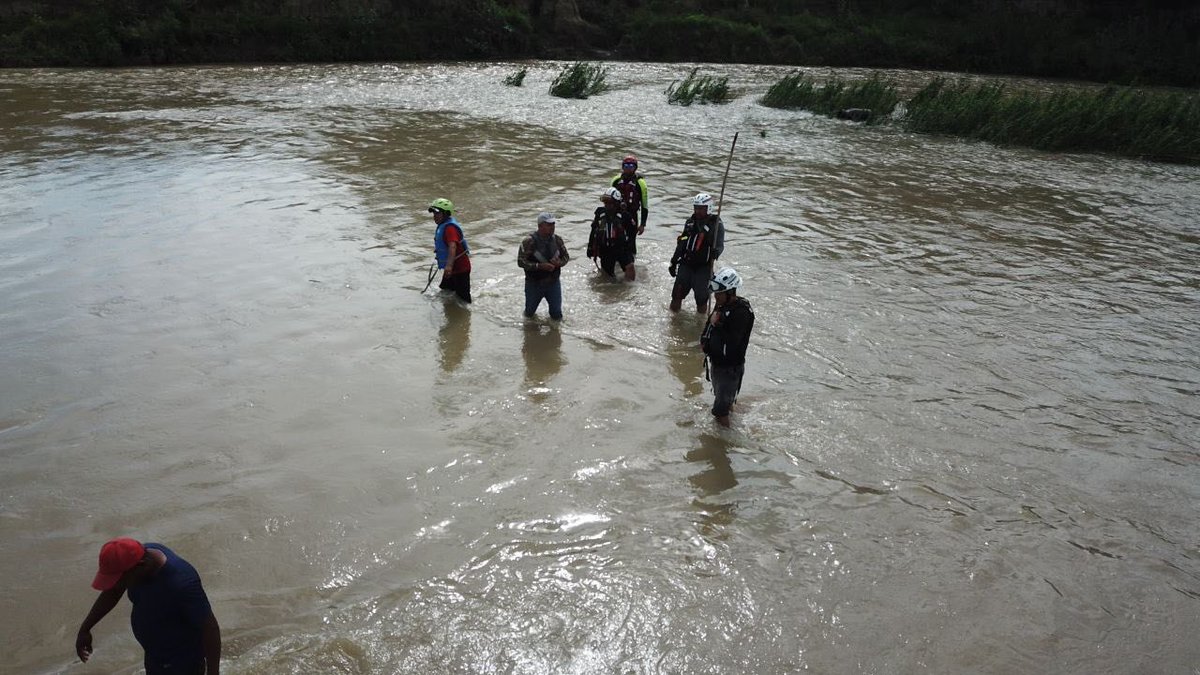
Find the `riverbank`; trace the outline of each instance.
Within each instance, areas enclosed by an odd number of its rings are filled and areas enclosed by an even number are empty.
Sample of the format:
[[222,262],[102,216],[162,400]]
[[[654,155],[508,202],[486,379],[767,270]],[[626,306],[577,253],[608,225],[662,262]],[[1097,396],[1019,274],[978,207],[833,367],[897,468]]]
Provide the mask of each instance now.
[[782,64],[804,66],[907,68],[1078,79],[1119,84],[1200,86],[1200,9],[1169,0],[1155,0],[1136,11],[1053,0],[1003,6],[977,0],[956,3],[863,1],[786,3],[768,1],[714,0],[703,2],[597,0],[583,4],[572,0],[430,0],[417,9],[392,1],[340,0],[322,3],[299,0],[201,2],[133,0],[84,4],[47,0],[14,4],[0,11],[0,67],[122,66],[201,63],[395,61],[555,57]]
[[1097,152],[1184,164],[1200,164],[1200,94],[1166,89],[1151,90],[1126,87],[1062,87],[1049,93],[1008,87],[999,82],[952,82],[937,76],[905,101],[895,83],[879,72],[866,80],[847,82],[835,77],[820,83],[799,71],[779,79],[758,102],[775,108],[808,110],[819,114],[855,119],[871,124],[895,121],[914,132],[951,135],[988,141],[997,145],[1026,147],[1055,152]]

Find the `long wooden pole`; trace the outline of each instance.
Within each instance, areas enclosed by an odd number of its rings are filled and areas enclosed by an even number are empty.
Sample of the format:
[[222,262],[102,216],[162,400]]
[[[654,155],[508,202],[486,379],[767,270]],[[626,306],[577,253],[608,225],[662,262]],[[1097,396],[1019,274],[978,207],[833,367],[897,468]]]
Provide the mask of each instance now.
[[723,199],[725,189],[737,140],[739,132],[735,132],[730,150],[726,168],[722,182],[716,214],[720,215]]

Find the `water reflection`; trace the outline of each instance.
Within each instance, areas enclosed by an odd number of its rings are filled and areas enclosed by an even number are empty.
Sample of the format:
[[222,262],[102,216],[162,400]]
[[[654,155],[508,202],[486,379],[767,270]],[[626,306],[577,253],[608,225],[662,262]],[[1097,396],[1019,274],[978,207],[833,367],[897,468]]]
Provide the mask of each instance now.
[[523,326],[524,334],[522,353],[525,365],[525,385],[529,388],[543,386],[561,370],[564,362],[562,355],[562,334],[557,326],[537,321],[527,321]]
[[628,302],[633,286],[622,277],[611,276],[601,270],[590,261],[588,263],[593,265],[593,269],[589,271],[588,283],[597,301],[601,304],[618,304]]
[[709,467],[689,477],[689,481],[699,492],[701,497],[710,497],[736,486],[738,482],[732,468],[728,453],[730,443],[720,436],[711,434],[702,434],[699,438],[699,444],[684,456],[690,462],[709,462]]
[[694,315],[682,313],[671,317],[668,350],[668,365],[670,370],[682,384],[684,394],[688,397],[698,396],[704,392],[703,367],[704,356],[699,347],[700,324]]
[[693,500],[693,506],[701,512],[700,527],[701,534],[707,537],[724,538],[724,528],[733,522],[736,504],[731,501],[719,501],[714,498],[738,484],[729,455],[729,443],[721,436],[703,433],[698,440],[698,445],[684,455],[688,462],[705,462],[709,465],[702,470],[689,476],[688,480],[698,493],[697,498]]
[[439,330],[439,337],[438,344],[441,369],[447,373],[453,373],[461,364],[469,347],[470,337],[471,312],[468,308],[455,301],[446,301],[445,306],[445,320]]

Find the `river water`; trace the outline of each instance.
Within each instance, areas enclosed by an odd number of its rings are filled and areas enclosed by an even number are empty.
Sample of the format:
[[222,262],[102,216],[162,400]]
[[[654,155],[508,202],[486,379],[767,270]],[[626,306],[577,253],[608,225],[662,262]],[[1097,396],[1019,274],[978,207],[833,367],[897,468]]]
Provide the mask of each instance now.
[[[670,107],[663,92],[689,65],[614,64],[611,92],[580,102],[546,94],[561,63],[533,63],[521,89],[500,84],[518,63],[0,71],[0,573],[0,649],[4,672],[137,673],[141,665],[124,604],[95,629],[96,653],[86,666],[73,657],[73,633],[95,597],[89,585],[100,543],[122,534],[169,545],[199,568],[223,628],[227,673],[1014,673],[1200,673],[1200,169],[1108,157],[1016,150],[763,108],[754,102],[787,68],[718,66],[741,96],[726,106]],[[758,318],[732,430],[715,427],[696,340],[703,317],[669,314],[666,263],[696,191],[719,192],[733,133],[740,133],[721,207],[728,231],[725,261],[740,270]],[[582,252],[600,191],[628,152],[638,154],[650,188],[650,218],[632,285],[600,278]],[[516,248],[540,210],[554,210],[574,259],[564,270],[565,322],[524,321]],[[473,250],[475,302],[468,310],[424,288],[434,227],[423,207],[436,196],[453,199]],[[925,74],[893,73],[915,87]]]

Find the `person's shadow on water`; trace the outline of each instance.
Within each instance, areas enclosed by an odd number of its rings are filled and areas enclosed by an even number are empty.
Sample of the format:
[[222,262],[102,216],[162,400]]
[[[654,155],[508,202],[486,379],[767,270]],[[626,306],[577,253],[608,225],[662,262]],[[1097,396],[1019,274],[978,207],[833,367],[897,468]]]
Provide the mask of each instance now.
[[562,334],[558,326],[536,321],[526,321],[523,325],[523,335],[522,354],[525,365],[525,385],[528,389],[545,388],[547,384],[561,369],[564,362],[562,354]]
[[470,342],[471,310],[457,302],[449,301],[445,303],[445,319],[438,333],[438,344],[440,364],[443,371],[448,374],[453,372],[462,364]]

